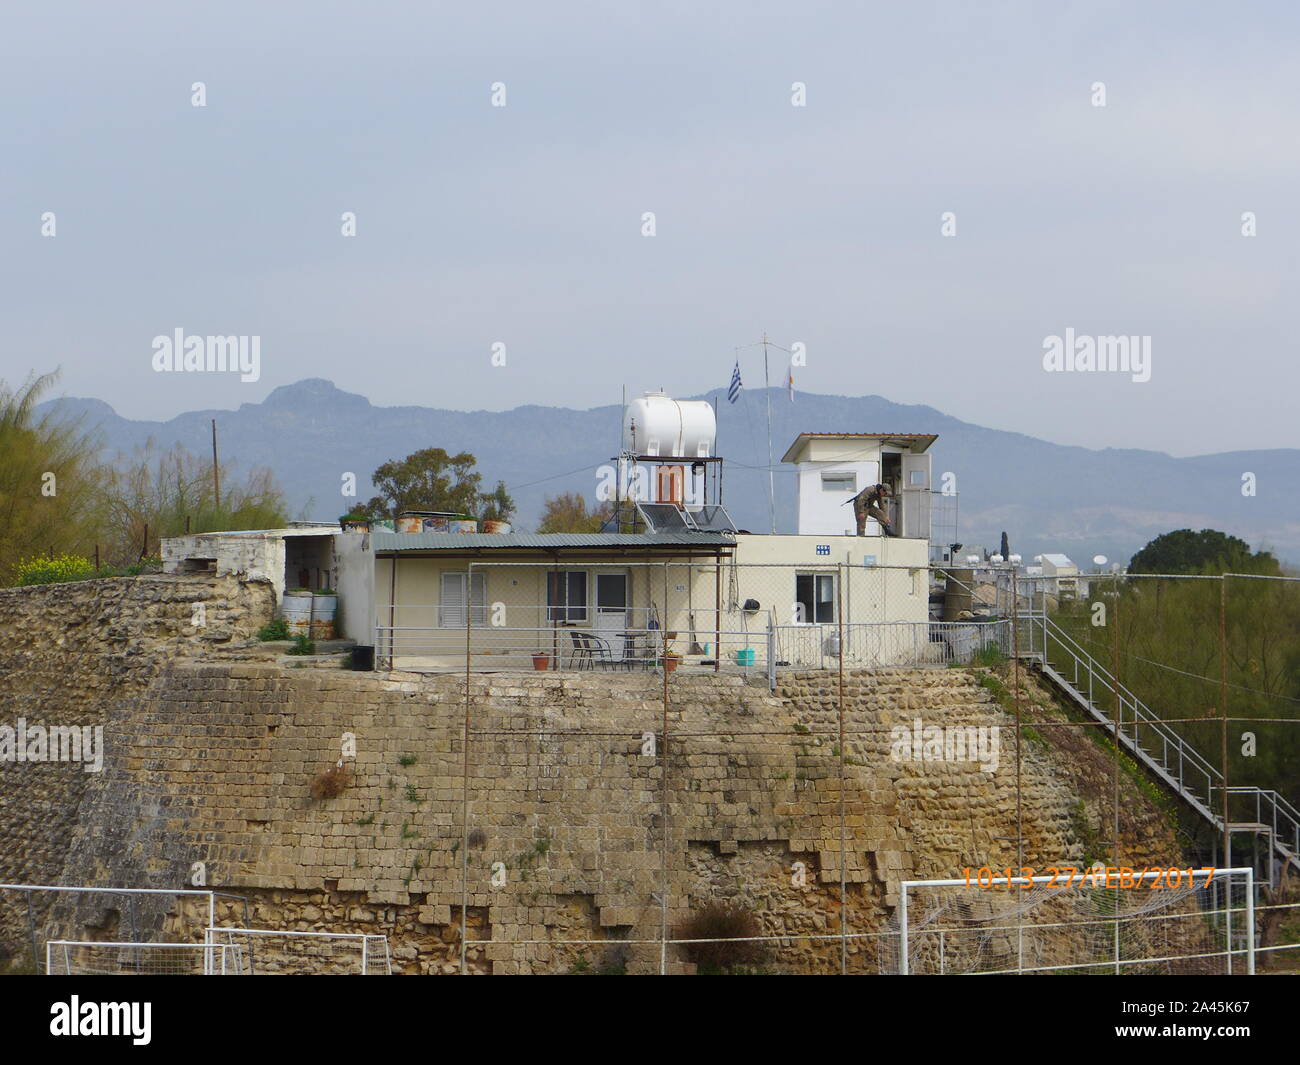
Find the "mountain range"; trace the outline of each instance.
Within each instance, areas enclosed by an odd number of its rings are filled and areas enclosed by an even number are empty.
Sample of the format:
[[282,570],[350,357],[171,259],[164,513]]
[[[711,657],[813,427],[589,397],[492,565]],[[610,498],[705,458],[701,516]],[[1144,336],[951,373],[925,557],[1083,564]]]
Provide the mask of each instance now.
[[[1216,528],[1273,552],[1286,563],[1300,561],[1300,449],[1234,451],[1179,458],[1156,451],[1068,446],[968,423],[925,406],[897,404],[877,395],[851,397],[798,393],[793,403],[782,389],[744,391],[734,405],[722,389],[692,398],[714,401],[719,411],[718,453],[724,457],[724,502],[739,527],[769,532],[766,403],[772,401],[777,532],[794,531],[794,475],[779,459],[799,432],[904,432],[938,434],[932,453],[935,484],[945,471],[956,475],[956,541],[996,550],[1004,529],[1016,553],[1064,552],[1084,566],[1098,553],[1123,562],[1153,537],[1176,528]],[[583,410],[531,405],[500,412],[469,412],[414,406],[379,407],[318,377],[276,388],[260,403],[244,403],[236,410],[190,411],[163,422],[127,420],[99,399],[61,398],[42,404],[97,431],[107,454],[128,456],[151,440],[164,448],[179,444],[201,456],[211,450],[211,419],[217,419],[221,458],[238,472],[267,466],[283,487],[295,517],[333,521],[353,502],[340,494],[345,473],[356,474],[358,500],[371,497],[370,473],[381,463],[430,446],[475,454],[487,489],[503,480],[519,505],[516,528],[534,528],[546,496],[574,490],[593,500],[598,468],[618,452],[622,408],[612,405]],[[1242,495],[1245,473],[1255,474],[1256,495]],[[934,540],[948,540],[953,528],[936,525]]]

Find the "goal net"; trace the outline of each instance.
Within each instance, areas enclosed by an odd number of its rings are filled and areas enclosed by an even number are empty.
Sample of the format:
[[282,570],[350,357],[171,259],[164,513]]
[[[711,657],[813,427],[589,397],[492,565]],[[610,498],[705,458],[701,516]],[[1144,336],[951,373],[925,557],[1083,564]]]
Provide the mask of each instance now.
[[46,973],[50,975],[247,975],[250,971],[239,944],[146,943],[51,940],[46,943]]
[[998,876],[985,869],[967,879],[903,882],[893,949],[882,960],[882,969],[908,974],[1245,974],[1254,970],[1253,879],[1250,868],[1161,870],[1152,872],[1097,868],[1070,870],[1064,867],[1050,875],[1028,877]]
[[293,931],[241,928],[211,927],[206,930],[205,938],[207,943],[238,947],[253,975],[388,975],[392,972],[386,935]]

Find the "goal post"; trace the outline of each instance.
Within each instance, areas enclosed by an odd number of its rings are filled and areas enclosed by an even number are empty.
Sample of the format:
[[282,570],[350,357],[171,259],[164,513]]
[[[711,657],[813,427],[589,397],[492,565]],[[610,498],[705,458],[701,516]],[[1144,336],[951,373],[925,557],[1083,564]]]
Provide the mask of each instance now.
[[391,964],[387,936],[382,934],[320,932],[231,927],[210,927],[205,932],[206,943],[238,946],[253,975],[391,975]]
[[247,975],[250,971],[239,944],[51,940],[46,943],[46,975]]
[[970,974],[1192,972],[1255,973],[1254,873],[1250,867],[1135,870],[1099,867],[1072,869],[1063,866],[1044,876],[997,876],[987,869],[963,878],[901,881],[897,915],[898,973]]

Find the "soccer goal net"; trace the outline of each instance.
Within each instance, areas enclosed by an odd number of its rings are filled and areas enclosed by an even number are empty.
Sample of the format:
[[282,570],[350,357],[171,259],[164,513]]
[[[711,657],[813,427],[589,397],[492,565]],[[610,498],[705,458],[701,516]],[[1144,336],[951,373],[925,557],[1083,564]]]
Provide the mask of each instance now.
[[1253,876],[1251,868],[1136,871],[1094,868],[1051,870],[1044,876],[999,876],[987,868],[962,879],[903,882],[897,918],[896,950],[882,968],[904,974],[1245,974],[1254,972]]
[[99,942],[52,940],[46,943],[46,973],[50,975],[247,975],[250,971],[241,946],[237,944]]
[[391,969],[387,937],[381,934],[339,933],[212,927],[206,930],[206,943],[239,947],[252,975],[390,975]]

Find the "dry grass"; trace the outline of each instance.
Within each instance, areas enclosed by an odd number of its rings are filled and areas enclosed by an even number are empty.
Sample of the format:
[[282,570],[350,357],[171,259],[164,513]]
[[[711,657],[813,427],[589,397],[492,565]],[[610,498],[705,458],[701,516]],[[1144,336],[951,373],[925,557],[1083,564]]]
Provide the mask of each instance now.
[[311,781],[310,791],[312,798],[318,801],[337,797],[343,793],[351,783],[351,775],[345,766],[333,766],[318,775]]

